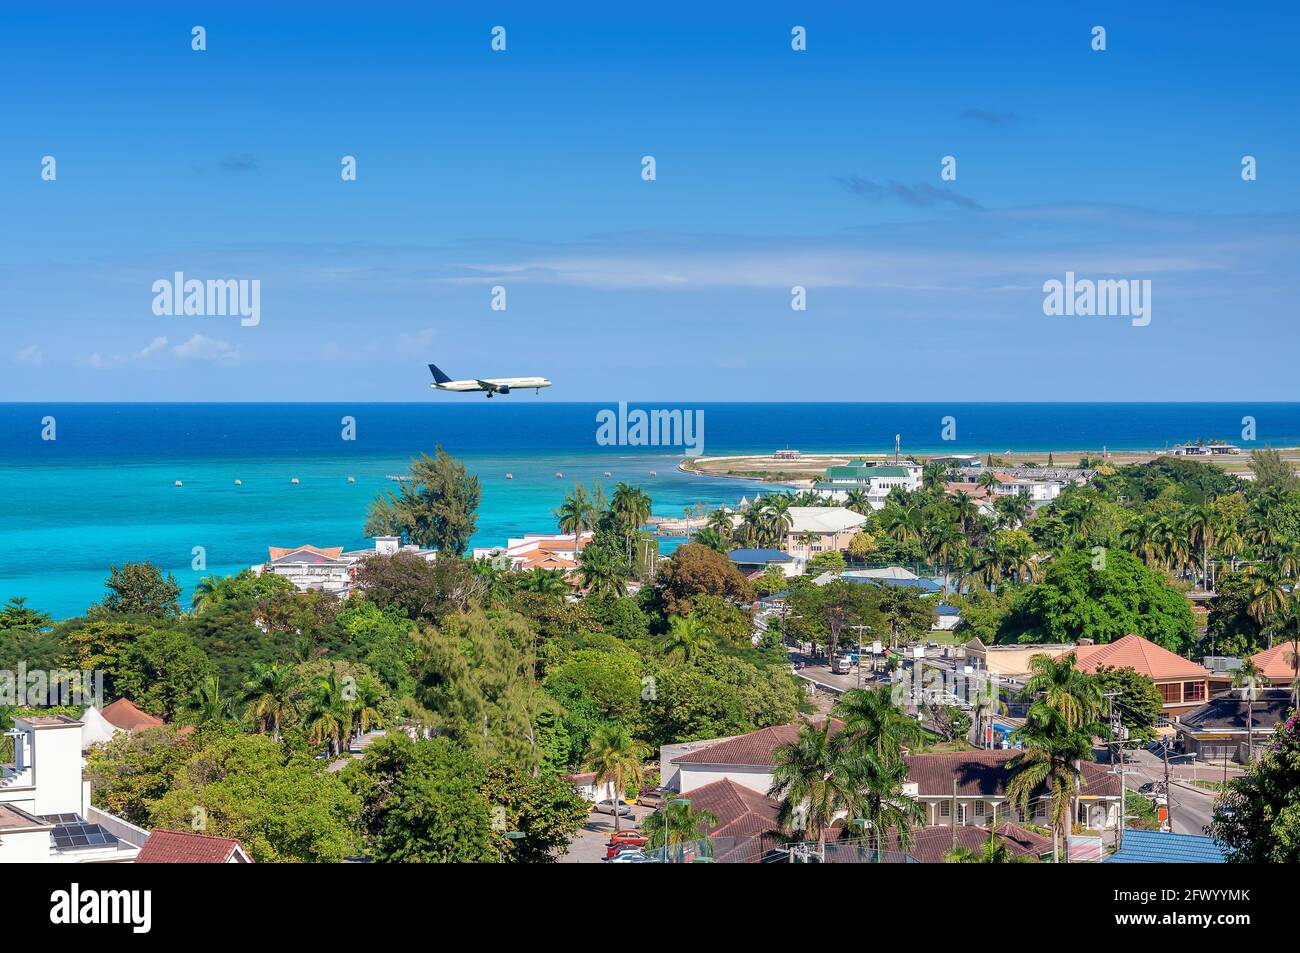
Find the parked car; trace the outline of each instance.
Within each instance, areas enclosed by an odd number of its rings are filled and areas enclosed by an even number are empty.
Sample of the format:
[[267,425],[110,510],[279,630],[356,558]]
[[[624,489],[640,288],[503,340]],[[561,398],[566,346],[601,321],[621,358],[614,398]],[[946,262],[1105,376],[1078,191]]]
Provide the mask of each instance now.
[[631,816],[633,812],[631,807],[620,801],[606,799],[595,803],[592,809],[598,813],[604,813],[612,815],[616,813],[620,816]]
[[611,863],[651,863],[650,859],[638,848],[628,848],[621,851],[616,855],[608,860]]
[[1151,796],[1157,794],[1167,794],[1167,788],[1165,782],[1161,781],[1155,781],[1142,784],[1138,789],[1138,792],[1144,795]]
[[836,659],[834,669],[838,674],[850,674],[852,667],[852,662],[849,656],[845,655],[841,655]]
[[638,832],[620,832],[612,837],[607,844],[607,859],[611,859],[623,851],[629,849],[642,849],[648,841],[646,837]]

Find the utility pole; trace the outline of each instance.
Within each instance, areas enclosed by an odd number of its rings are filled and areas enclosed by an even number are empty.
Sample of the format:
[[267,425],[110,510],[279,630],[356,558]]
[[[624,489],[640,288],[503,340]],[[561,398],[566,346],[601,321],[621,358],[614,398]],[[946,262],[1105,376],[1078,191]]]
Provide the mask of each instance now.
[[1168,758],[1169,740],[1167,737],[1162,748],[1164,764],[1165,790],[1166,807],[1170,831],[1173,832],[1173,811],[1172,813],[1173,799],[1172,790],[1170,784],[1169,759]]
[[1118,756],[1121,791],[1119,818],[1117,829],[1117,849],[1122,848],[1123,844],[1123,833],[1127,810],[1127,793],[1125,785],[1125,764],[1123,742],[1125,729],[1122,720],[1120,707],[1112,700],[1119,696],[1120,692],[1111,692],[1104,695],[1110,702],[1110,720],[1111,742],[1114,747],[1112,761]]

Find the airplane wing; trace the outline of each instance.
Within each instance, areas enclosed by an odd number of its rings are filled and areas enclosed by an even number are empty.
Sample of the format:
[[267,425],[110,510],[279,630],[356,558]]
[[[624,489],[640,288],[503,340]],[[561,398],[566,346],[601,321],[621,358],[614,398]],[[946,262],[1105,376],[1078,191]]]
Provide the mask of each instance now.
[[494,391],[499,389],[498,385],[494,384],[491,382],[480,379],[476,379],[476,383],[485,390]]

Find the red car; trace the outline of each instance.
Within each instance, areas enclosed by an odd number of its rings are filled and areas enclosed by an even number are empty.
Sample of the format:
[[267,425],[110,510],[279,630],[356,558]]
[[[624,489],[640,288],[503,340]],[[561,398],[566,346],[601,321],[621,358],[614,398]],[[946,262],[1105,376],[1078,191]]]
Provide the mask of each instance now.
[[643,835],[636,832],[621,832],[612,836],[608,843],[606,859],[612,859],[620,850],[630,847],[643,848],[649,840]]

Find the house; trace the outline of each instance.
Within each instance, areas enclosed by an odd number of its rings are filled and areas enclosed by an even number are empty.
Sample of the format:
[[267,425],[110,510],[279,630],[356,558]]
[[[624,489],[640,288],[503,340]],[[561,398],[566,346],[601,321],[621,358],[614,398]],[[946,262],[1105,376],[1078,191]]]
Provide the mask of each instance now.
[[761,862],[769,853],[777,840],[779,803],[766,795],[726,778],[692,789],[688,797],[691,811],[699,813],[708,812],[718,819],[706,829],[712,846],[714,863]]
[[1022,681],[1030,669],[1030,660],[1038,654],[1055,659],[1073,653],[1078,669],[1091,674],[1104,667],[1131,669],[1152,678],[1161,694],[1165,713],[1171,715],[1188,711],[1207,700],[1218,689],[1227,685],[1225,678],[1138,635],[1131,634],[1110,643],[1097,644],[1081,639],[1079,643],[1023,644],[987,646],[977,638],[965,644],[965,657],[973,667],[1016,681]]
[[804,559],[798,558],[778,549],[751,549],[736,549],[728,553],[728,558],[740,572],[748,576],[753,573],[761,574],[772,566],[776,566],[786,577],[794,577],[803,575],[806,564]]
[[1260,671],[1262,681],[1271,686],[1291,685],[1296,677],[1297,658],[1292,643],[1287,641],[1255,654],[1251,658]]
[[865,494],[872,508],[876,510],[883,509],[889,493],[897,487],[911,493],[921,488],[922,468],[919,464],[905,463],[887,464],[855,459],[846,464],[827,468],[822,479],[814,484],[813,491],[835,502],[845,502],[851,491],[858,490]]
[[473,558],[491,560],[502,568],[524,571],[535,569],[560,570],[570,574],[579,568],[581,551],[595,535],[589,531],[581,534],[526,534],[521,537],[508,539],[505,547],[475,548],[472,553]]
[[[1279,722],[1285,719],[1295,703],[1291,688],[1256,688],[1253,704],[1247,697],[1247,688],[1234,689],[1217,695],[1205,703],[1177,717],[1174,724],[1186,752],[1204,761],[1234,760],[1245,764],[1249,757],[1252,734],[1254,750],[1257,755],[1269,744]],[[1247,718],[1252,718],[1248,729]]]
[[1212,457],[1233,456],[1242,454],[1241,449],[1232,444],[1221,442],[1212,442],[1208,444],[1186,444],[1176,445],[1170,448],[1169,453],[1174,456],[1191,456]]
[[13,740],[14,762],[0,767],[0,862],[67,863],[128,863],[134,860],[148,837],[148,832],[91,805],[90,783],[82,777],[82,722],[64,715],[16,716],[13,729],[5,734]]
[[958,608],[943,603],[935,604],[936,620],[931,627],[931,631],[952,631],[960,624],[962,616]]
[[250,864],[255,862],[238,839],[213,836],[190,832],[179,832],[159,829],[151,833],[135,860],[136,864],[157,863],[203,864]]
[[375,548],[367,550],[344,551],[343,547],[319,547],[308,545],[293,547],[269,547],[269,558],[266,563],[251,567],[255,574],[270,573],[288,578],[299,591],[326,591],[345,599],[350,594],[355,584],[356,571],[361,560],[372,555],[389,556],[399,553],[410,553],[431,561],[436,557],[436,551],[423,549],[414,545],[401,545],[399,537],[391,536],[375,537]]
[[1165,864],[1176,863],[1221,864],[1226,862],[1223,852],[1211,837],[1201,835],[1166,833],[1126,828],[1123,833],[1123,843],[1121,848],[1102,862],[1107,863],[1156,863]]
[[[1045,796],[1033,801],[1027,814],[1010,805],[1007,790],[1013,771],[1011,762],[1020,752],[999,749],[948,753],[905,755],[908,773],[902,793],[920,801],[925,810],[925,827],[952,826],[955,815],[957,826],[988,827],[996,811],[999,828],[1003,822],[1042,825],[1048,810]],[[673,755],[666,746],[661,751],[661,775],[665,788],[692,798],[692,792],[724,780],[764,796],[771,787],[773,756],[777,747],[797,741],[801,725],[797,723],[770,727],[714,742],[695,742],[690,749]],[[1082,765],[1084,785],[1074,810],[1076,823],[1095,830],[1117,829],[1120,815],[1120,779],[1103,766],[1089,762]],[[833,733],[843,726],[838,722],[832,722]]]
[[[926,811],[926,826],[952,826],[955,822],[957,826],[988,827],[996,812],[999,827],[1003,821],[1048,826],[1049,804],[1045,795],[1032,800],[1026,813],[1011,803],[1007,792],[1013,773],[1012,761],[1021,753],[1007,750],[983,750],[979,751],[906,755],[908,778],[903,792],[919,800]],[[1085,761],[1081,766],[1083,782],[1073,813],[1073,822],[1092,830],[1118,829],[1121,798],[1119,777],[1100,764]]]
[[615,781],[607,780],[598,785],[596,781],[596,772],[584,772],[564,775],[564,778],[569,781],[577,793],[590,803],[618,799]]
[[[910,843],[905,853],[918,863],[945,863],[954,849],[964,849],[978,854],[984,848],[991,836],[1006,848],[1013,856],[1050,861],[1053,847],[1051,838],[1037,833],[1019,825],[999,819],[992,829],[969,826],[924,827],[913,830]],[[884,851],[903,852],[897,833],[892,832],[884,838]]]
[[140,730],[163,726],[165,723],[163,719],[143,711],[128,699],[122,698],[104,707],[99,713],[104,719],[119,730],[132,734]]
[[868,522],[868,518],[844,507],[822,506],[809,507],[791,506],[787,511],[790,517],[785,543],[785,551],[791,555],[806,560],[821,552],[842,551],[847,549],[852,538],[863,525]]
[[1084,640],[1070,650],[1075,655],[1077,668],[1085,673],[1094,673],[1104,667],[1120,669],[1128,668],[1150,677],[1161,694],[1164,712],[1168,715],[1181,714],[1205,702],[1211,695],[1212,674],[1202,666],[1178,655],[1136,634],[1130,634],[1113,642],[1102,644],[1094,644]]

